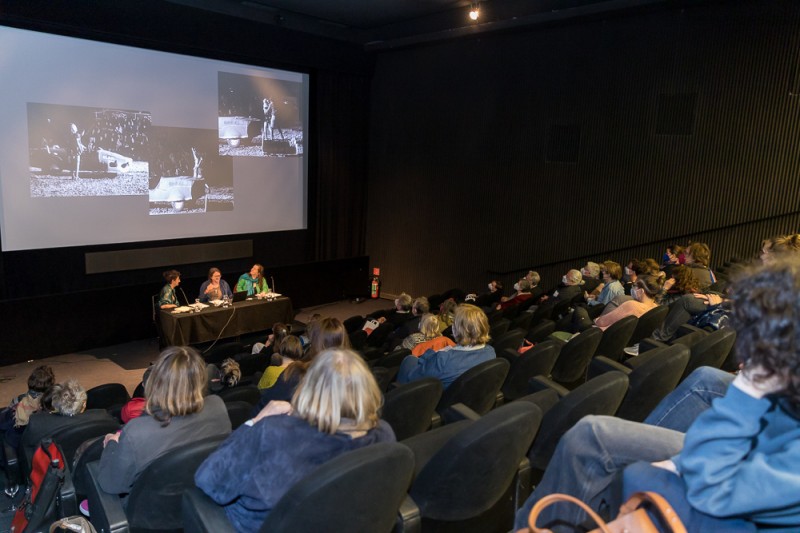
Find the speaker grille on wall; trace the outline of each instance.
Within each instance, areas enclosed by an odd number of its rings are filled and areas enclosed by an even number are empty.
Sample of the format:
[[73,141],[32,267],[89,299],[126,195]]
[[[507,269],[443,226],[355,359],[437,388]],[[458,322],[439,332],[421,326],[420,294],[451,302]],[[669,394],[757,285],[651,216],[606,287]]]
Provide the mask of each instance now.
[[546,162],[553,162],[577,163],[579,158],[581,129],[580,125],[576,124],[558,125],[555,124],[550,126],[547,147]]
[[659,94],[658,104],[656,134],[661,135],[692,135],[694,127],[697,93],[679,93],[675,94]]
[[244,240],[188,245],[182,245],[86,253],[85,256],[86,274],[92,274],[197,263],[208,263],[226,260],[251,257],[253,253],[253,240]]

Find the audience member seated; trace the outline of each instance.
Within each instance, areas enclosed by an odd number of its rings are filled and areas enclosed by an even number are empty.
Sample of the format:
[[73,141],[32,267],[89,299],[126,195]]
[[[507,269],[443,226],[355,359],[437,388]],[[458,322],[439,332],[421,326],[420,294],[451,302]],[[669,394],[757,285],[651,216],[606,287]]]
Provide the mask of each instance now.
[[277,347],[277,352],[281,359],[281,364],[268,366],[259,380],[258,387],[261,390],[273,387],[282,374],[292,363],[302,360],[304,353],[302,345],[298,337],[291,335],[287,335],[280,343]]
[[446,300],[441,304],[438,316],[439,322],[439,332],[444,333],[453,323],[456,309],[458,305],[453,298],[451,298]]
[[[625,467],[643,460],[624,474],[625,490],[656,490],[668,499],[689,531],[797,531],[800,527],[800,406],[800,343],[800,262],[794,258],[767,264],[749,273],[732,285],[731,325],[737,332],[736,351],[743,364],[737,376],[704,366],[694,372],[657,406],[643,424],[610,417],[585,417],[562,438],[539,486],[517,514],[516,528],[524,527],[533,504],[546,495],[559,491],[578,497],[603,514],[615,515],[623,498],[619,483]],[[586,516],[575,507],[551,506],[540,516],[538,525],[560,531],[573,531],[565,525],[581,523]]]
[[672,276],[665,281],[662,293],[661,303],[664,305],[669,305],[681,298],[681,296],[689,294],[700,293],[699,283],[692,269],[684,265],[679,264],[672,267]]
[[435,377],[441,380],[445,389],[463,373],[478,364],[495,358],[494,349],[486,343],[490,340],[488,320],[485,313],[476,306],[469,304],[461,304],[456,308],[452,331],[456,341],[456,346],[444,348],[438,351],[430,349],[418,357],[410,355],[403,360],[397,378],[398,383],[405,383],[426,377]]
[[542,301],[549,300],[555,303],[566,301],[571,301],[581,294],[582,290],[582,275],[580,271],[574,269],[570,270],[563,276],[561,281],[562,285],[553,291],[551,295],[542,296]]
[[600,309],[611,301],[615,297],[624,295],[624,289],[620,281],[622,274],[622,268],[618,263],[611,261],[605,261],[601,270],[603,282],[598,288],[602,286],[599,295],[586,294],[586,298],[588,306],[596,306]]
[[254,343],[251,352],[251,354],[261,353],[268,357],[274,353],[278,353],[278,346],[282,340],[289,335],[289,329],[283,322],[275,322],[272,327],[272,331],[268,336],[264,343],[258,342]]
[[290,400],[302,378],[316,355],[327,349],[334,348],[350,349],[348,334],[340,319],[327,317],[319,320],[310,331],[310,345],[301,359],[290,363],[277,379],[272,387],[263,390],[259,404],[253,409],[256,414],[271,401],[275,400],[286,401]]
[[[36,449],[43,438],[50,436],[57,431],[70,425],[89,420],[114,420],[105,409],[96,409],[86,410],[87,395],[85,390],[75,379],[69,379],[63,383],[53,385],[49,402],[52,407],[52,412],[44,409],[30,416],[28,425],[22,436],[22,445],[26,458],[30,461]],[[43,408],[47,407],[47,402],[43,402]]]
[[222,277],[221,271],[217,267],[212,267],[208,273],[208,278],[201,286],[199,292],[199,300],[204,303],[211,301],[220,300],[225,296],[230,298],[234,295],[229,285]]
[[509,297],[504,297],[501,299],[501,303],[497,304],[496,309],[501,310],[516,306],[532,297],[531,290],[531,283],[525,278],[521,278],[514,286],[515,293]]
[[418,297],[413,302],[411,309],[411,318],[405,321],[390,334],[384,346],[384,351],[390,351],[398,346],[409,336],[419,331],[420,327],[420,323],[422,316],[429,312],[430,306],[427,297]]
[[709,267],[711,254],[710,249],[705,243],[692,243],[686,248],[685,255],[685,264],[691,268],[697,279],[701,290],[705,291],[717,280]]
[[204,396],[206,385],[206,365],[197,351],[189,347],[169,347],[163,351],[154,365],[145,386],[146,409],[143,415],[128,422],[120,432],[106,435],[98,470],[98,483],[105,492],[112,494],[127,494],[142,471],[154,460],[168,451],[187,443],[208,437],[230,433],[231,425],[223,400],[215,395]]
[[276,503],[292,486],[322,464],[346,452],[379,442],[393,442],[395,438],[390,426],[377,418],[382,397],[374,378],[360,356],[350,350],[332,349],[323,352],[316,357],[290,402],[271,402],[252,419],[236,430],[200,467],[195,476],[196,485],[219,504],[225,506],[226,513],[238,532],[258,531]]
[[[140,397],[133,396],[122,408],[120,415],[121,421],[125,424],[131,420],[140,416],[145,412],[146,406],[146,400],[144,396]],[[153,367],[152,365],[145,370],[142,379],[141,386],[145,387]]]
[[[54,385],[54,373],[51,367],[47,365],[40,365],[35,368],[28,378],[27,383],[27,392],[12,399],[8,407],[0,411],[0,438],[13,449],[18,449],[21,436],[29,421],[31,415],[42,409],[41,400],[43,394]],[[0,445],[0,455],[4,447]]]
[[605,330],[619,320],[628,316],[641,316],[658,305],[656,300],[662,289],[661,277],[645,275],[638,278],[635,284],[631,289],[631,298],[598,317],[592,322],[586,309],[581,307],[576,308],[573,314],[573,333],[582,331],[592,326]]
[[499,301],[500,301],[503,295],[503,286],[501,282],[497,280],[493,280],[488,283],[488,292],[478,295],[468,295],[465,301],[484,309],[492,307]]
[[241,379],[241,368],[238,362],[231,358],[227,358],[221,362],[220,368],[212,364],[207,365],[207,370],[208,390],[212,393],[216,393],[224,389],[229,388],[236,387]]
[[437,351],[446,347],[456,345],[453,341],[439,332],[439,321],[437,316],[428,313],[423,316],[420,325],[420,331],[409,336],[402,342],[402,347],[411,350],[412,354],[418,357],[430,349]]
[[601,283],[600,276],[600,272],[601,270],[600,265],[595,262],[589,261],[580,271],[582,275],[583,283],[584,281],[583,287],[584,291],[592,294]]

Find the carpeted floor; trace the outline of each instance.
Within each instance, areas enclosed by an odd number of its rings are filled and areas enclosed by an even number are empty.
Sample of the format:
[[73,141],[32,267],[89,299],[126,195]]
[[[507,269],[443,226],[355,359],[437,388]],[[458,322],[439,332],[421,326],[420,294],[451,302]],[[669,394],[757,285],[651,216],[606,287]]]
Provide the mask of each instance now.
[[[131,394],[141,380],[142,374],[149,364],[158,357],[159,351],[157,338],[152,338],[114,346],[98,348],[79,353],[72,353],[0,367],[0,408],[6,406],[14,396],[24,393],[27,389],[27,378],[35,367],[42,364],[47,364],[53,367],[58,382],[73,378],[77,379],[87,390],[101,384],[113,382],[123,383]],[[300,309],[296,312],[295,323],[304,324],[316,313],[344,320],[355,315],[366,315],[378,310],[390,308],[394,305],[390,300],[378,299],[356,303],[349,301],[343,301]],[[265,336],[266,332],[261,332],[240,340],[247,344],[260,340]]]

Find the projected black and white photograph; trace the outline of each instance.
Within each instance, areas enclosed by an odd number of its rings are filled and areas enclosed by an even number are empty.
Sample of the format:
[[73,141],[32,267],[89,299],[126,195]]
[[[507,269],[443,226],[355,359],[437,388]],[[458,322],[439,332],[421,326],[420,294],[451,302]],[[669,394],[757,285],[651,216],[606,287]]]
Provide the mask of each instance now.
[[299,104],[301,99],[301,84],[277,79],[229,73],[219,71],[219,115],[218,119],[219,137],[219,154],[227,156],[246,156],[275,157],[298,156],[304,154],[304,134]]
[[144,159],[151,126],[150,112],[34,103],[27,103],[30,186],[31,197],[64,197],[142,195],[147,193],[148,162]]
[[162,215],[201,213],[215,211],[232,211],[234,206],[234,196],[232,162],[230,158],[221,157],[218,153],[216,136],[214,130],[157,126],[152,128],[153,141],[149,146],[147,158],[149,162],[149,215]]

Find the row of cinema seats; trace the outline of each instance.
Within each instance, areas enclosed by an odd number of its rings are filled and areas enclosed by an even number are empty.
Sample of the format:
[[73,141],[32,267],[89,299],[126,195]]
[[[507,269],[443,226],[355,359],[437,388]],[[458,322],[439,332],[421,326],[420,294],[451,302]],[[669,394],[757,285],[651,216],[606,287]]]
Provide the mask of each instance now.
[[[586,414],[608,414],[641,421],[658,402],[698,365],[720,366],[730,353],[735,334],[731,329],[709,332],[684,327],[671,346],[642,338],[640,356],[626,360],[619,347],[628,345],[642,321],[651,332],[655,328],[647,317],[623,319],[622,324],[603,333],[592,328],[567,343],[551,339],[539,342],[522,355],[516,350],[523,338],[540,341],[541,324],[552,327],[545,318],[527,329],[511,328],[509,319],[494,314],[491,325],[506,329],[492,339],[499,358],[478,366],[465,373],[444,392],[438,379],[426,379],[399,386],[392,383],[399,364],[409,351],[402,349],[369,362],[386,396],[382,416],[394,428],[398,438],[414,451],[413,482],[407,496],[416,503],[415,507],[404,497],[397,520],[406,524],[396,530],[414,531],[421,523],[424,531],[437,530],[436,523],[456,521],[466,530],[491,531],[490,525],[498,525],[497,531],[509,530],[515,506],[526,498],[531,489],[527,477],[538,478],[544,470],[561,436]],[[460,514],[440,514],[435,504],[424,503],[420,465],[433,469],[439,463],[430,460],[463,426],[504,417],[524,404],[534,404],[539,417],[529,425],[537,427],[517,462],[517,467],[525,456],[533,471],[518,467],[513,482],[503,483],[501,496],[495,500],[496,491],[479,506],[467,498]],[[260,393],[253,384],[266,365],[264,356],[255,356],[251,365],[242,364],[243,384],[217,393],[224,399],[234,428],[248,419]],[[120,515],[120,509],[109,510],[110,518],[92,517],[108,531],[151,530],[167,515],[166,505],[146,504]],[[89,391],[90,406],[105,408],[114,413],[128,394],[120,384],[108,384]],[[206,511],[220,515],[197,493],[188,496],[183,518],[173,517],[173,525],[187,525],[194,522],[205,523]],[[73,472],[84,470],[74,463],[74,450],[91,430],[97,436],[110,432],[110,428],[87,429],[87,433],[53,436],[63,446]],[[88,479],[76,479],[77,498],[104,499]],[[209,362],[247,351],[245,346],[232,343],[218,347]],[[196,467],[188,453],[175,459],[187,476],[187,486],[191,486],[191,475]],[[198,443],[203,458],[217,445],[213,443]],[[309,482],[301,493],[314,498],[316,482]],[[323,478],[338,484],[333,464]],[[469,487],[465,477],[472,467],[455,476]],[[154,475],[159,479],[175,480],[179,477]],[[76,496],[65,495],[65,501],[76,502]],[[173,498],[170,509],[181,510]],[[454,507],[458,502],[451,497],[447,506]],[[460,455],[452,450],[445,457]]]

